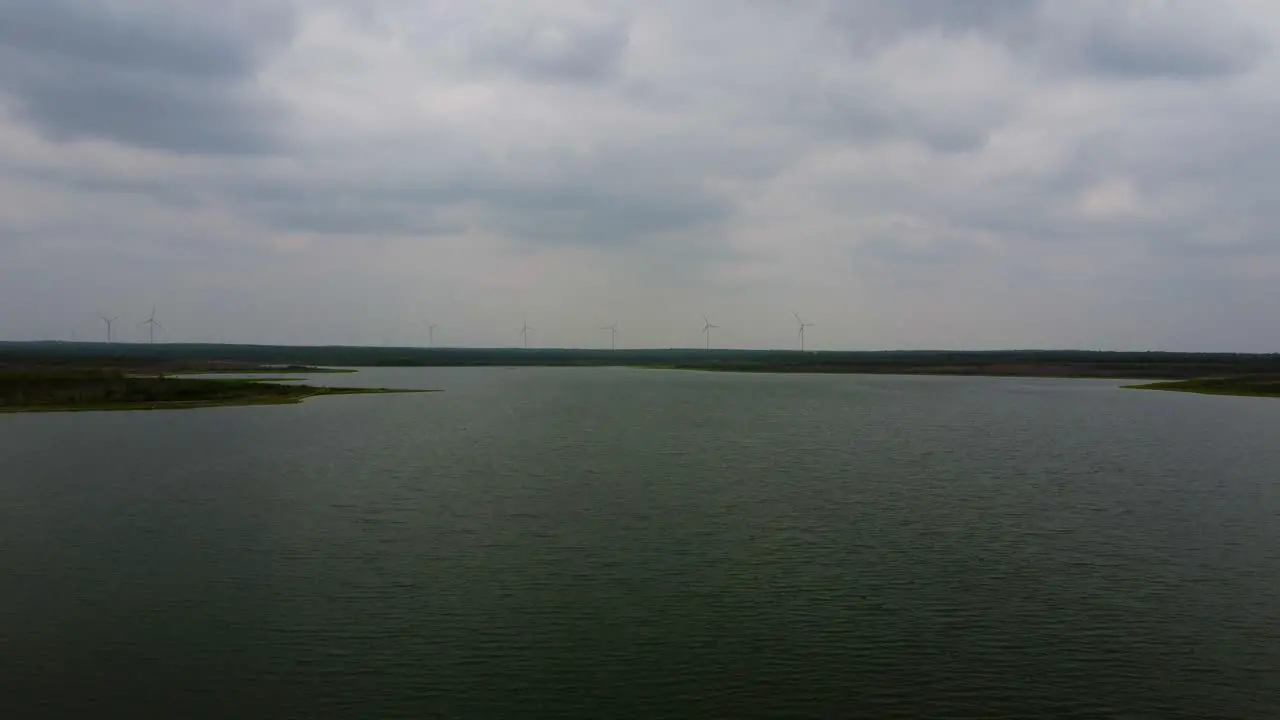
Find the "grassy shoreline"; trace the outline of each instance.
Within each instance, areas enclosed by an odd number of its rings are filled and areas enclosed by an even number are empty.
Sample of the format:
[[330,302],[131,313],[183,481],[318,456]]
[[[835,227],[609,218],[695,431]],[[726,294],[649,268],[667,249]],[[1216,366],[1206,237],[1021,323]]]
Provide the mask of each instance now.
[[238,375],[247,374],[296,374],[300,375],[315,374],[326,374],[355,373],[359,371],[354,368],[339,368],[290,365],[286,366],[223,367],[197,368],[187,368],[174,371],[164,371],[168,375],[205,375],[234,374]]
[[91,404],[68,406],[34,406],[0,407],[0,414],[60,412],[87,412],[153,410],[177,410],[222,407],[237,407],[271,405],[295,405],[312,398],[333,395],[426,393],[439,391],[432,390],[387,389],[342,389],[338,392],[322,392],[293,397],[280,398],[276,397],[248,398],[224,401],[213,400],[201,401],[164,401],[129,403],[116,403],[96,405]]
[[308,387],[307,389],[321,391],[288,397],[272,397],[242,398],[230,400],[155,401],[94,404],[27,406],[0,406],[0,414],[63,412],[93,412],[159,410],[181,410],[220,407],[238,407],[276,405],[295,405],[311,398],[338,395],[430,393],[438,390],[416,389],[363,388],[320,388]]
[[0,414],[28,412],[71,412],[149,410],[177,410],[215,407],[296,404],[315,396],[433,392],[429,390],[329,387],[296,384],[284,377],[280,382],[266,382],[255,379],[162,377],[112,371],[83,371],[32,371],[0,373]]
[[1230,377],[1226,378],[1205,378],[1158,382],[1125,386],[1125,389],[1167,391],[1226,396],[1280,398],[1280,378],[1272,377]]
[[714,372],[748,374],[797,375],[835,375],[968,378],[1025,379],[1070,379],[1124,382],[1153,382],[1170,380],[1166,377],[1145,375],[1137,373],[1095,372],[1073,368],[1045,367],[955,367],[951,366],[923,367],[845,367],[741,366],[685,365],[681,366],[633,365],[627,367],[639,369],[674,370],[701,372]]

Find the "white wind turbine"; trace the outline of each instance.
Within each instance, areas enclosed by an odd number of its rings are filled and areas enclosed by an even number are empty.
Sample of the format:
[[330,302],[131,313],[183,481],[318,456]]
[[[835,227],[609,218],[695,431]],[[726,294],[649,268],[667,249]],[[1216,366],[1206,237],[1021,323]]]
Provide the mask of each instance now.
[[803,353],[805,350],[805,328],[815,326],[815,324],[809,323],[805,323],[797,313],[793,312],[799,327],[799,332],[800,348]]
[[721,326],[711,324],[709,320],[705,314],[703,314],[704,322],[703,333],[706,337],[706,349],[710,350],[711,340],[711,330],[719,328]]
[[603,327],[600,329],[610,331],[611,343],[611,350],[616,350],[616,340],[618,323],[615,321],[612,325]]
[[121,317],[119,315],[108,317],[104,315],[100,315],[100,317],[104,322],[106,326],[106,340],[107,344],[112,344],[113,341],[112,328],[113,323]]
[[523,323],[520,333],[522,337],[524,349],[528,349],[529,337],[529,333],[534,329],[527,325],[527,318]]
[[154,344],[154,332],[157,327],[163,329],[163,327],[155,318],[155,306],[153,305],[149,319],[141,323],[148,326],[149,334],[149,340],[150,344]]
[[428,323],[427,327],[429,335],[429,347],[435,347],[434,338],[434,332],[437,327],[438,326],[434,324]]

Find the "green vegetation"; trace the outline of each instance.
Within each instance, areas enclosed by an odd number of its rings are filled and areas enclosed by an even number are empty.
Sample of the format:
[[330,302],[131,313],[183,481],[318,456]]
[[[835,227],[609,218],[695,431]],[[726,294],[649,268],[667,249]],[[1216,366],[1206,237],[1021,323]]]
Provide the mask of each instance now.
[[1223,395],[1259,397],[1280,397],[1280,376],[1240,376],[1237,377],[1202,378],[1128,386],[1131,389],[1158,390]]
[[216,364],[208,367],[191,367],[175,371],[169,371],[165,374],[255,374],[260,373],[283,374],[317,374],[340,373],[354,373],[358,371],[353,368],[336,368],[295,365],[280,366],[274,365],[220,366]]
[[113,369],[78,369],[72,370],[26,369],[0,372],[0,412],[78,411],[101,410],[180,409],[205,407],[296,403],[308,398],[323,395],[410,392],[420,391],[358,388],[331,388],[236,379],[199,379],[136,375]]
[[333,367],[618,366],[777,373],[920,374],[1113,378],[1163,380],[1269,374],[1280,375],[1280,354],[1125,352],[1066,350],[912,351],[841,351],[657,349],[555,349],[233,345],[211,344],[120,344],[47,342],[0,342],[0,367],[125,367],[135,372],[194,373],[226,372],[247,373],[331,372]]

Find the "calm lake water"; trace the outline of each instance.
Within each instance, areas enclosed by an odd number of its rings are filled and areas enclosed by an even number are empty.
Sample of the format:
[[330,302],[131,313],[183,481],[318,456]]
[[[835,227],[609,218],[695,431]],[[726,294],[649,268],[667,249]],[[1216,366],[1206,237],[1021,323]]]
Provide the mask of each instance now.
[[0,416],[0,717],[245,718],[1277,718],[1280,709],[1280,401],[1129,391],[1097,381],[744,375],[616,369],[484,369],[384,369],[322,378],[334,384],[441,388],[436,394],[329,397],[291,406],[184,411]]

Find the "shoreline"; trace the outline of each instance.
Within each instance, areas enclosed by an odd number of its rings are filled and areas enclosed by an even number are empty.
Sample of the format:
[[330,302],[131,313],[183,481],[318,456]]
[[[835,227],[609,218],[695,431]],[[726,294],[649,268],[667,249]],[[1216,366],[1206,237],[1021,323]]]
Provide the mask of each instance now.
[[449,348],[353,346],[304,346],[185,344],[173,345],[30,342],[0,342],[0,372],[36,370],[95,371],[180,375],[259,374],[272,377],[341,372],[350,373],[372,368],[575,367],[618,367],[782,374],[869,374],[1018,377],[1093,378],[1156,382],[1199,378],[1280,376],[1280,353],[1190,352],[1009,349],[997,350],[852,350],[806,351],[766,349],[642,348],[620,349],[560,348]]
[[293,396],[265,396],[219,400],[188,400],[127,402],[99,404],[0,406],[0,415],[7,414],[65,412],[106,412],[160,410],[182,410],[221,407],[245,407],[271,405],[295,405],[316,397],[346,395],[433,393],[440,391],[431,389],[347,388],[323,388],[307,387],[298,389],[308,389],[317,391]]
[[796,375],[840,375],[863,376],[1004,378],[1105,380],[1119,382],[1169,382],[1169,378],[1136,376],[1132,374],[1120,375],[1061,372],[1057,373],[1050,372],[980,371],[935,369],[931,368],[912,368],[881,370],[855,369],[805,369],[737,367],[633,365],[620,365],[615,367],[626,367],[636,369],[671,370],[749,374]]
[[[216,375],[295,375],[359,373],[359,368],[339,368],[295,366],[281,367],[261,366],[263,367],[231,368],[220,367],[208,368],[181,368],[172,370],[141,368],[133,372],[142,376],[161,374],[168,376]],[[288,378],[292,380],[297,378]]]
[[1280,379],[1240,377],[1238,378],[1208,378],[1153,382],[1141,384],[1123,386],[1122,389],[1187,393],[1206,395],[1263,398],[1280,398]]
[[202,408],[296,404],[319,396],[432,392],[437,390],[366,387],[336,387],[295,383],[305,378],[248,378],[226,377],[198,378],[129,373],[112,370],[82,370],[75,371],[54,370],[0,373],[0,414],[35,412],[73,412],[198,409]]

